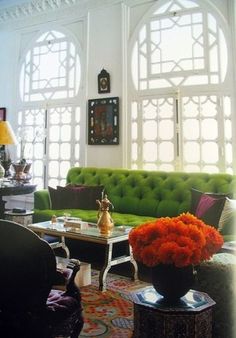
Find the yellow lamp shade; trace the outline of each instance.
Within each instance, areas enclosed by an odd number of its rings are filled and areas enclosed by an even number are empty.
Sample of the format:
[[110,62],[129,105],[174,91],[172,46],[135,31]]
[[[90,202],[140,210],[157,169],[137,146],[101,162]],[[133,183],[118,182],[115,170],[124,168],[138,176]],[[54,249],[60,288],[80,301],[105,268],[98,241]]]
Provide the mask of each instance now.
[[8,121],[0,121],[0,145],[4,145],[17,144],[17,140],[15,135]]

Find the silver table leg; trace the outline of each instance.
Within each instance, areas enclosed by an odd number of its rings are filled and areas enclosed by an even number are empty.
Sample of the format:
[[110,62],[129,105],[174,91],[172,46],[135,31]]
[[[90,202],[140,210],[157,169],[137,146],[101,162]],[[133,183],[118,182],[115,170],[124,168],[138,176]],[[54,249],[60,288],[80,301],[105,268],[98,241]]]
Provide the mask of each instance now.
[[133,270],[132,280],[137,280],[138,278],[138,267],[136,261],[134,260],[131,247],[129,245],[129,253],[130,254],[115,258],[112,258],[113,247],[113,243],[110,243],[106,245],[105,252],[105,259],[104,264],[100,272],[99,277],[99,290],[101,291],[105,291],[106,289],[106,280],[107,274],[111,267],[122,263],[129,262],[132,264]]
[[112,259],[113,244],[111,243],[107,245],[106,244],[105,255],[105,261],[103,267],[100,272],[99,277],[99,290],[101,291],[105,291],[106,289],[106,277],[108,272],[112,265],[111,263]]

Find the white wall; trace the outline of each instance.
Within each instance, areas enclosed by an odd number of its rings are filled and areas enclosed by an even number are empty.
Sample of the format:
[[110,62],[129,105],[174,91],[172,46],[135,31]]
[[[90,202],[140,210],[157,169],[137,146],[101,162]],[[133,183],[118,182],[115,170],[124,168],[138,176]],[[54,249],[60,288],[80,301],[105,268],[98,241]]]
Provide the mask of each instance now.
[[[122,61],[121,30],[121,8],[120,3],[100,9],[95,9],[90,12],[89,17],[88,48],[88,75],[87,80],[88,86],[87,97],[90,99],[108,97],[120,97],[120,122],[122,125],[122,101],[121,97],[122,93]],[[113,145],[105,146],[93,145],[87,146],[87,166],[106,167],[122,167],[122,139],[119,145]],[[104,67],[110,74],[111,86],[111,92],[108,94],[98,94],[97,81],[97,76]]]

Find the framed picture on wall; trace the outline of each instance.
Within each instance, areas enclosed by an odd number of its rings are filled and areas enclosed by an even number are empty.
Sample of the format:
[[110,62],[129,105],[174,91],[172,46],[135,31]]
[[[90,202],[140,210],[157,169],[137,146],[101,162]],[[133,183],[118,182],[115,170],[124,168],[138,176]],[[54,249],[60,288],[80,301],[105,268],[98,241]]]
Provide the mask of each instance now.
[[6,119],[6,108],[0,108],[0,121],[5,121]]
[[98,75],[98,93],[102,94],[103,93],[110,93],[110,76],[108,72],[104,69],[102,69],[102,70]]
[[92,99],[88,101],[88,144],[93,145],[119,145],[119,97],[110,97],[109,98],[97,99]]

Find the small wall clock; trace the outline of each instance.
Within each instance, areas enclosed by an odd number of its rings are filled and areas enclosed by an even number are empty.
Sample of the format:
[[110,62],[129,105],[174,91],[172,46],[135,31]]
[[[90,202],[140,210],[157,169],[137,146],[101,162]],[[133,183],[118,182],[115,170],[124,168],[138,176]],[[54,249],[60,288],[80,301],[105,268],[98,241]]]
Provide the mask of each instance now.
[[102,69],[102,70],[98,75],[98,93],[110,93],[110,76],[108,72],[104,69]]

